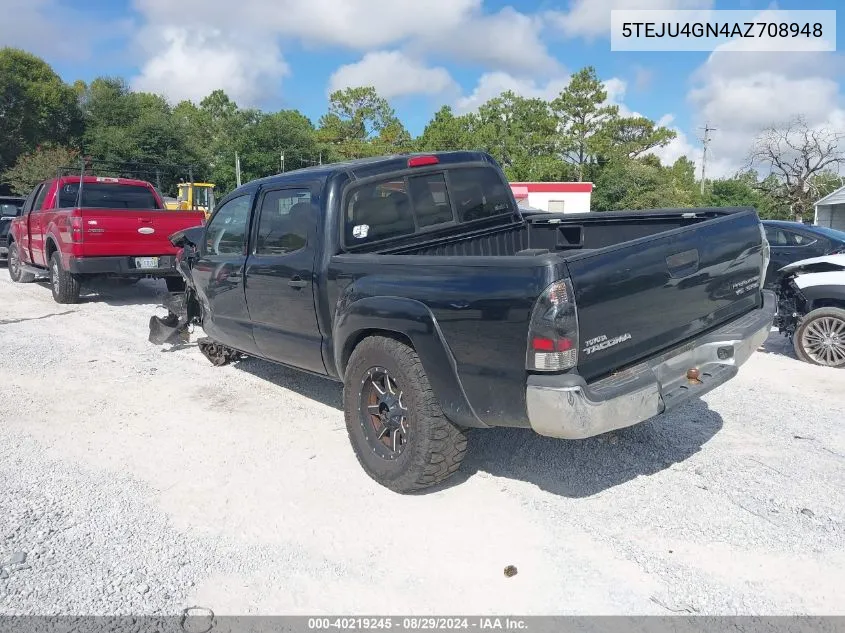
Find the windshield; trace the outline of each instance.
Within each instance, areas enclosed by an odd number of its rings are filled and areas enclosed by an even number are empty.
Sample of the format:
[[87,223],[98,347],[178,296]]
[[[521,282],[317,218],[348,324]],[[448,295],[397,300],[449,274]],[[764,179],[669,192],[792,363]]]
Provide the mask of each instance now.
[[[156,209],[160,208],[151,189],[143,186],[108,183],[85,183],[83,186],[81,206],[87,208],[130,209]],[[79,183],[67,183],[60,189],[59,208],[76,207]]]
[[816,225],[812,227],[819,232],[826,236],[840,241],[845,242],[845,232],[830,228]]

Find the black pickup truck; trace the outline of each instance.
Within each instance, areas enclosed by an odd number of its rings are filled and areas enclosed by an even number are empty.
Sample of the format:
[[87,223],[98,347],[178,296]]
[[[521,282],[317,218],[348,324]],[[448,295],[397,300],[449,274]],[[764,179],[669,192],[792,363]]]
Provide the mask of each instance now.
[[468,429],[502,426],[526,427],[546,436],[570,439],[585,438],[644,421],[728,381],[768,335],[775,311],[775,295],[761,289],[770,249],[754,209],[687,209],[578,214],[521,213],[501,169],[487,153],[461,151],[380,157],[303,169],[247,183],[223,198],[206,226],[185,230],[171,236],[188,290],[172,296],[167,318],[152,317],[149,340],[158,344],[178,339],[192,323],[203,326],[202,352],[218,365],[248,354],[344,382],[344,410],[350,441],[365,472],[386,487],[408,493],[441,482],[457,470],[466,450]]
[[8,255],[8,238],[9,228],[12,220],[19,215],[23,206],[25,200],[23,197],[11,196],[0,196],[0,259],[7,259]]

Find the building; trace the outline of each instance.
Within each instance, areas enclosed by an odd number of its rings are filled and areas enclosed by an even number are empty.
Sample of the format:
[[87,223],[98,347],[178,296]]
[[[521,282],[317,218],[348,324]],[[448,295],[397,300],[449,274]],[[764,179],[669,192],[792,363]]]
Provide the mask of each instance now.
[[578,213],[589,212],[593,183],[585,182],[510,182],[511,187],[517,201],[520,205],[555,213]]
[[819,200],[815,204],[815,211],[814,224],[838,230],[845,231],[845,187],[842,187]]

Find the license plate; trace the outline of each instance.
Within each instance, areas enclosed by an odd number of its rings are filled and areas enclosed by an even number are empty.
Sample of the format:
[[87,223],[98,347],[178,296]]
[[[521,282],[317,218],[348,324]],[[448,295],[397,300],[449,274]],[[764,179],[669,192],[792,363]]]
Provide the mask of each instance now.
[[135,258],[135,264],[136,268],[143,269],[154,269],[159,267],[159,257],[141,257],[139,258]]

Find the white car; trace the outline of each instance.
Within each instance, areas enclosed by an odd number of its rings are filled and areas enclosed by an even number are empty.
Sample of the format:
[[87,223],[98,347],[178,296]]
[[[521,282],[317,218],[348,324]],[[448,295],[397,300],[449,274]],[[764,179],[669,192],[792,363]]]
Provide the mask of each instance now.
[[780,332],[790,337],[797,357],[806,362],[829,367],[845,367],[845,254],[837,254],[806,259],[792,263],[780,269],[781,276],[778,287],[778,311],[774,322]]

